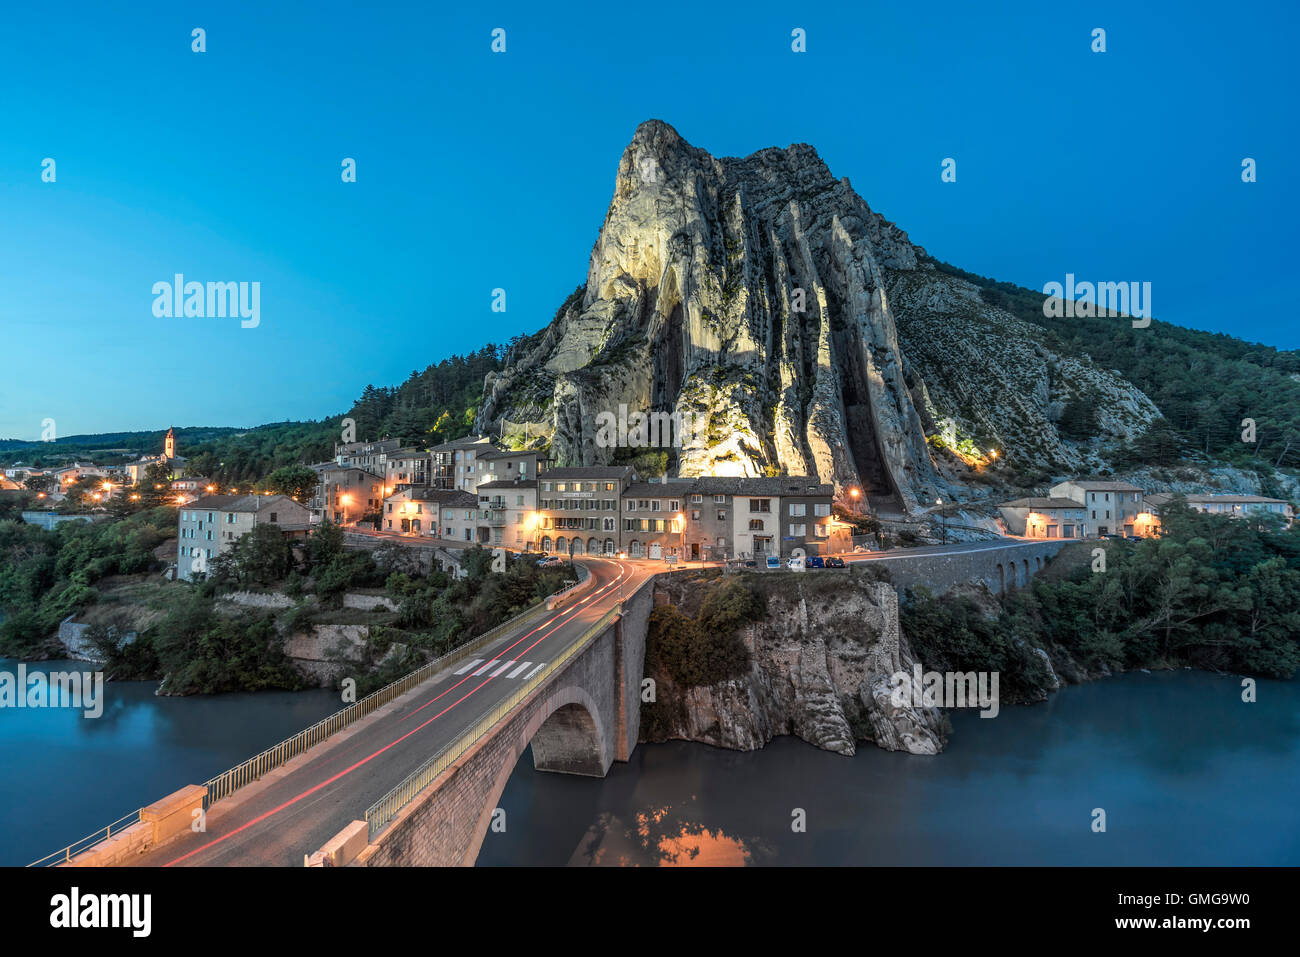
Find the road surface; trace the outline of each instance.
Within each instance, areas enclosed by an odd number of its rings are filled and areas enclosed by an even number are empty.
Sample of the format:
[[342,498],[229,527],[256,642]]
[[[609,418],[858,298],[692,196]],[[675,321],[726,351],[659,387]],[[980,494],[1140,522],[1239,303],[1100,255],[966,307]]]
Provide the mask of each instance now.
[[457,738],[518,689],[523,681],[561,654],[618,602],[620,591],[628,596],[653,572],[613,559],[580,559],[596,580],[589,591],[570,605],[525,624],[364,719],[209,809],[205,833],[189,834],[138,858],[141,866],[303,865],[304,855],[313,853],[372,805],[440,749]]

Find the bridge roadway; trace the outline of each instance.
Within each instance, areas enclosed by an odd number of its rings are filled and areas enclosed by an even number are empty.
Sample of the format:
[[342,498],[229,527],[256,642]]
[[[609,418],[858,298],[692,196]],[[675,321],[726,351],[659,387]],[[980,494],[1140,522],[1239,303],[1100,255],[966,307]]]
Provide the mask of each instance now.
[[655,571],[615,560],[579,558],[595,578],[592,588],[574,602],[525,625],[431,679],[342,732],[209,808],[205,833],[188,834],[138,858],[139,866],[302,865],[304,855],[314,852],[354,820],[363,819],[367,809],[444,746],[452,742],[513,693],[532,672],[556,658],[617,603],[621,592],[628,597]]

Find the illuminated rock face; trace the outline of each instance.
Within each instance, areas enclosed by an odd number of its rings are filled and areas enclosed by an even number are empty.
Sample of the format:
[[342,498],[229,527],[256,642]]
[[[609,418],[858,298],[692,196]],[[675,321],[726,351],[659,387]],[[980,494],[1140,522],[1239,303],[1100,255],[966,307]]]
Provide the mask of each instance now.
[[[591,257],[586,284],[563,304],[550,326],[513,349],[502,374],[489,376],[476,427],[486,430],[529,423],[529,434],[550,433],[552,456],[561,464],[605,464],[615,452],[596,443],[596,416],[619,407],[708,416],[708,426],[689,435],[668,461],[681,475],[809,475],[842,488],[860,485],[871,499],[892,495],[907,512],[929,503],[953,485],[938,476],[915,401],[926,402],[926,382],[905,382],[905,361],[888,290],[893,276],[922,273],[947,281],[902,231],[869,208],[844,179],[836,180],[810,145],[765,149],[742,159],[714,157],[690,145],[662,121],[642,123],[620,160],[613,198]],[[928,409],[929,419],[942,419],[942,410]]]

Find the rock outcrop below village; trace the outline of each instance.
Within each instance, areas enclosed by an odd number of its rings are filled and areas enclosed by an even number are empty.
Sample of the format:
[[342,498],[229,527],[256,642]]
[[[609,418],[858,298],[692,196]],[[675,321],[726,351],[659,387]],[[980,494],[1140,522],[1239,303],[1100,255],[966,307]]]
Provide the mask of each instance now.
[[1062,438],[1052,422],[1065,398],[1081,391],[1097,398],[1099,425],[1115,438],[1139,434],[1157,414],[1151,401],[1130,383],[1083,358],[1055,356],[1038,341],[1042,333],[981,301],[971,285],[941,271],[903,231],[870,208],[845,179],[836,180],[811,145],[764,149],[742,159],[713,157],[658,120],[640,125],[620,160],[612,201],[591,257],[585,285],[565,302],[550,325],[512,350],[503,373],[489,375],[476,426],[482,430],[519,428],[549,436],[551,454],[559,464],[586,465],[611,462],[614,450],[597,441],[597,415],[627,408],[696,417],[671,465],[682,475],[810,474],[838,486],[859,485],[875,500],[890,498],[910,513],[961,482],[933,453],[932,435],[950,449],[999,443],[1033,451],[1028,460],[1076,465],[1088,455]]
[[[940,711],[932,707],[897,706],[891,699],[893,674],[910,673],[915,660],[905,637],[898,632],[897,599],[891,585],[861,576],[815,579],[809,576],[766,577],[767,606],[765,618],[744,628],[741,636],[749,655],[749,670],[742,676],[704,686],[680,688],[665,674],[653,674],[658,702],[643,710],[642,737],[652,740],[682,739],[737,750],[757,750],[779,735],[792,734],[819,748],[847,755],[855,754],[859,741],[868,741],[886,750],[935,755],[946,745],[946,723]],[[700,590],[693,582],[659,579],[655,601],[690,611],[699,603]]]

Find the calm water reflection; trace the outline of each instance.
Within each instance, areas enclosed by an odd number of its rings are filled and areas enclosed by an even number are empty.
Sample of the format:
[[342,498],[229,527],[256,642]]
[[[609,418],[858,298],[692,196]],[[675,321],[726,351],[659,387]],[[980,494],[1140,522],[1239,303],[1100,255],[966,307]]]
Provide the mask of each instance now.
[[[525,754],[501,797],[508,830],[487,836],[478,863],[641,865],[742,864],[946,864],[1211,865],[1300,864],[1300,682],[1260,682],[1257,704],[1241,703],[1239,679],[1181,670],[1173,673],[1137,674],[1065,689],[1040,706],[1004,708],[996,720],[956,713],[950,747],[936,758],[893,754],[867,746],[853,759],[822,752],[792,738],[781,738],[759,753],[738,753],[684,743],[638,747],[630,764],[616,764],[604,781],[537,773]],[[1107,833],[1091,832],[1091,811],[1100,806],[1107,814]],[[792,831],[794,809],[806,812],[807,833]]]

